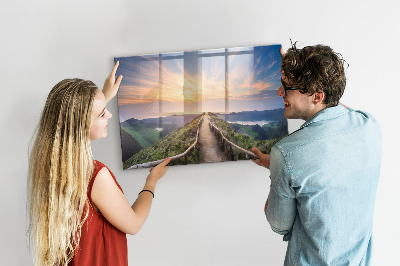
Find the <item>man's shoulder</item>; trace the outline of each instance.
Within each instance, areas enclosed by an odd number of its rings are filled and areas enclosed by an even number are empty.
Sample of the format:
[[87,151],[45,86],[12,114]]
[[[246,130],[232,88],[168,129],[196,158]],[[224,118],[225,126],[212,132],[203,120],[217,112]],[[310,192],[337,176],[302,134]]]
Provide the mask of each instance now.
[[279,150],[284,156],[294,153],[299,152],[301,153],[306,150],[311,146],[319,142],[318,147],[324,143],[322,142],[331,142],[336,137],[345,134],[359,134],[360,131],[364,131],[376,136],[374,138],[380,138],[380,128],[376,119],[369,113],[358,110],[354,110],[350,108],[347,112],[339,116],[330,117],[326,119],[312,121],[312,120],[305,123],[297,130],[285,137],[275,144],[275,148]]
[[362,119],[366,122],[370,124],[379,128],[379,124],[375,117],[370,113],[360,110],[354,110],[350,108],[349,110],[350,115],[355,116],[356,116]]
[[300,149],[306,145],[309,140],[307,136],[308,133],[302,128],[299,129],[291,133],[279,141],[274,145],[274,148],[280,151],[283,156],[289,155],[288,154]]
[[371,114],[367,112],[360,110],[354,110],[350,108],[349,111],[348,116],[346,116],[345,124],[342,126],[346,127],[346,130],[350,131],[352,130],[357,133],[364,132],[368,135],[369,135],[374,139],[381,139],[381,131],[380,126],[376,118]]

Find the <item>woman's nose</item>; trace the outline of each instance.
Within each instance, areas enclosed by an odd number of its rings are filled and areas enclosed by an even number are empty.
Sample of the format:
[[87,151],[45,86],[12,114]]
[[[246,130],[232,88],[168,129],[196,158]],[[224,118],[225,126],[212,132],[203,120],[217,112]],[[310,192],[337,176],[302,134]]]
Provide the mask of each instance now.
[[112,116],[111,112],[108,110],[107,111],[108,115],[108,119],[110,119]]

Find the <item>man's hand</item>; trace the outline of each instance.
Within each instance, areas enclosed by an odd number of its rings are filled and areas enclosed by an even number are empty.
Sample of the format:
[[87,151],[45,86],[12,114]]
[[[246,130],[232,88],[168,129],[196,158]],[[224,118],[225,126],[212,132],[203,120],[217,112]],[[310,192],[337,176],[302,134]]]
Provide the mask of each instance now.
[[269,169],[270,165],[270,155],[268,154],[263,154],[258,148],[254,147],[250,150],[260,159],[252,159],[252,161],[261,166],[265,167]]
[[339,101],[339,105],[342,105],[344,108],[349,109],[351,109],[349,107],[340,102]]
[[268,206],[268,198],[265,204],[264,211],[264,212],[265,214]]
[[115,79],[116,73],[117,70],[119,65],[119,61],[117,61],[111,73],[107,78],[105,81],[102,92],[104,93],[106,103],[113,98],[116,94],[118,90],[123,77],[122,75],[118,76],[117,80]]

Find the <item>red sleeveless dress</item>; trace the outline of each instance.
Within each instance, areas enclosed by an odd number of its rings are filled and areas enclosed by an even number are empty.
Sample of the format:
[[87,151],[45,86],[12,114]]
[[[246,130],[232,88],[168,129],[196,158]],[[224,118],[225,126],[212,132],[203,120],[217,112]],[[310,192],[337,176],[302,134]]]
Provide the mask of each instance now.
[[113,174],[105,165],[98,161],[94,160],[94,170],[93,175],[89,183],[87,192],[89,204],[89,213],[87,219],[84,224],[81,231],[81,239],[78,247],[72,260],[69,264],[71,266],[79,265],[84,266],[88,265],[93,266],[114,265],[118,266],[123,265],[128,265],[127,241],[126,234],[122,232],[107,221],[101,213],[96,212],[91,196],[92,189],[94,181],[99,171],[105,166],[110,172],[115,182],[123,193],[122,189],[116,180]]

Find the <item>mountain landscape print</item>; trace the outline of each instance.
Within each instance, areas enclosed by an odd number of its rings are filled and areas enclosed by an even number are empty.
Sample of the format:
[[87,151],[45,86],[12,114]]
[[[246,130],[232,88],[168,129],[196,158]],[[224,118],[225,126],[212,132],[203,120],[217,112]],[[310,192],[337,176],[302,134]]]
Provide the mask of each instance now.
[[123,79],[117,95],[120,123],[123,169],[129,169],[153,167],[168,157],[172,159],[169,165],[181,165],[243,160],[254,158],[254,154],[250,151],[251,147],[258,147],[263,153],[269,153],[274,144],[288,134],[287,120],[283,117],[284,105],[282,98],[276,94],[280,86],[281,72],[281,64],[280,45],[227,48],[154,54],[126,57],[116,57],[114,62],[119,61],[118,75],[123,75]]

